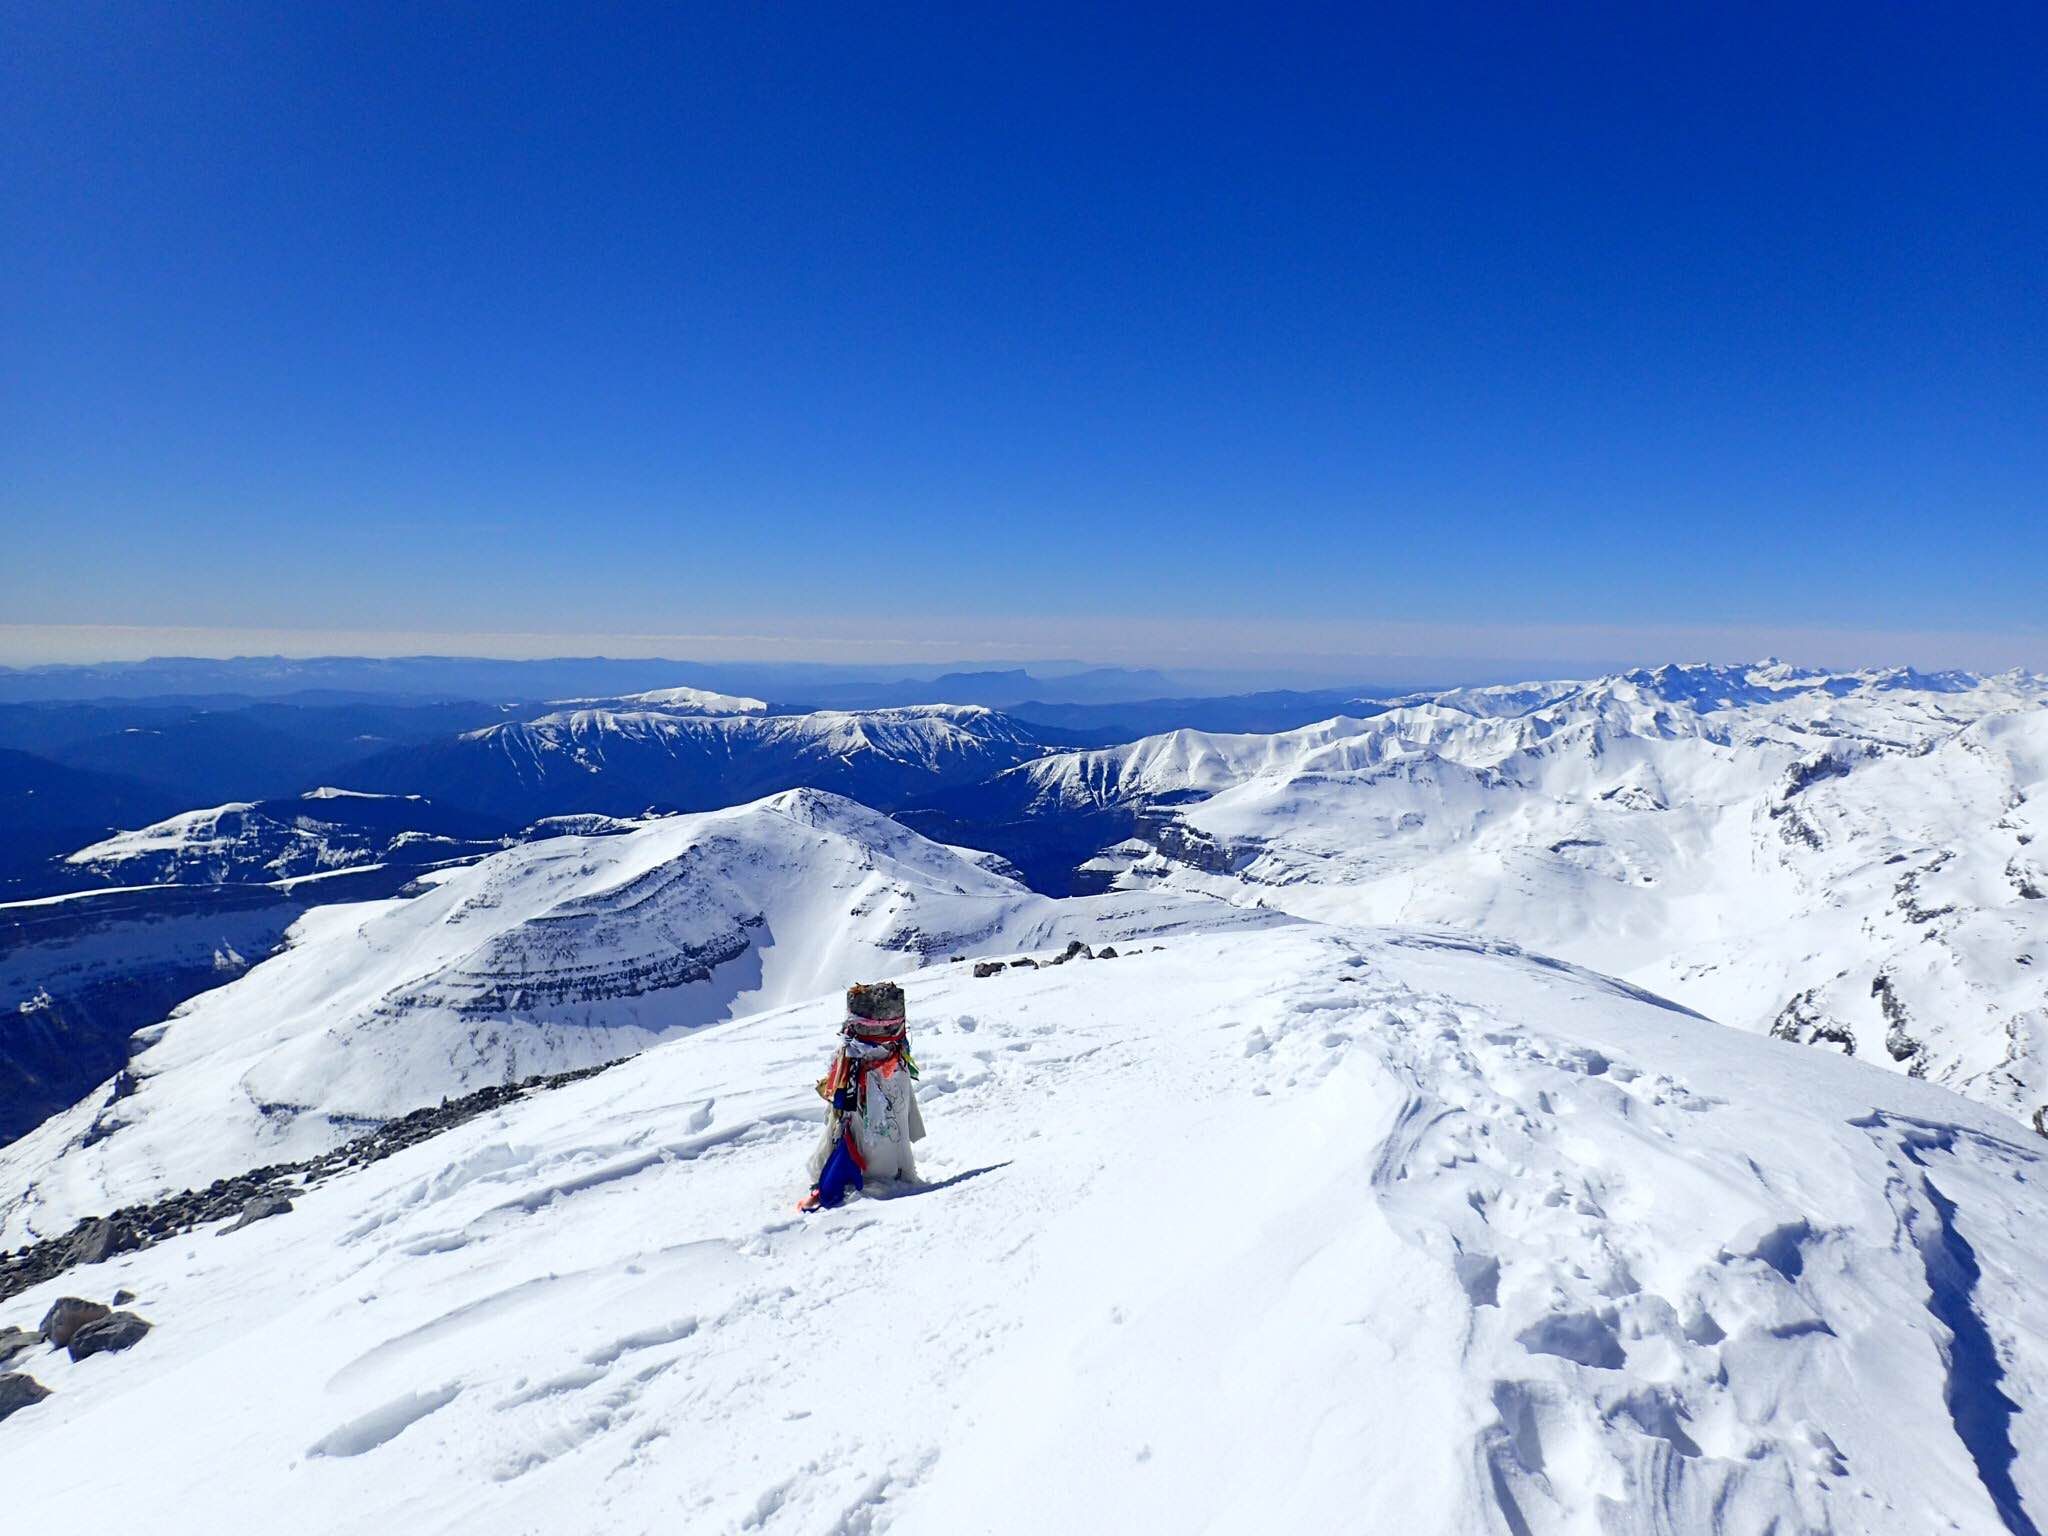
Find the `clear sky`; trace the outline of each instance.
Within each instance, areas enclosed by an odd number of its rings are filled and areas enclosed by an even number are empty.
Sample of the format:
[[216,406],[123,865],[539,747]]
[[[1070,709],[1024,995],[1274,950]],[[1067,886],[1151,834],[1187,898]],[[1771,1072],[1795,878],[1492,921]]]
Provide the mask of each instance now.
[[1662,658],[1781,650],[1803,661],[2048,665],[2048,6],[799,5],[191,4],[10,5],[0,26],[0,658],[305,646],[544,650],[667,636],[670,654],[1057,655],[1180,663],[1375,653]]

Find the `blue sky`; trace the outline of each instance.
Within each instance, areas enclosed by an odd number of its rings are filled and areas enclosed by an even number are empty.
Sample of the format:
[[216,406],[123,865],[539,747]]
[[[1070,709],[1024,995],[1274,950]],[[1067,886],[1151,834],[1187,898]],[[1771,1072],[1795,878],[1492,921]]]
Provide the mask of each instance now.
[[1074,656],[1179,662],[1388,653],[1641,659],[1783,650],[1809,661],[2048,666],[2048,104],[2042,7],[974,7],[750,4],[673,7],[90,5],[10,8],[0,30],[0,660],[155,649],[360,648],[541,651],[671,641],[676,654]]

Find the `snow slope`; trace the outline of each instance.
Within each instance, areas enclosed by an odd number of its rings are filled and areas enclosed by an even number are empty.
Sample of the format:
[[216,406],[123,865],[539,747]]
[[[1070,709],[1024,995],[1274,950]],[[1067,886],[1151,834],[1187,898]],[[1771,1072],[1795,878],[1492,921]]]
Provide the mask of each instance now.
[[127,1354],[21,1360],[54,1394],[0,1426],[0,1479],[21,1530],[73,1529],[87,1487],[98,1524],[166,1533],[308,1527],[335,1532],[702,1532],[1387,1531],[1430,1533],[2035,1533],[2048,1499],[2048,1274],[2044,1146],[2000,1116],[1923,1082],[1706,1022],[1602,979],[1477,939],[1295,927],[1179,937],[1126,958],[977,980],[949,965],[907,981],[929,1136],[919,1155],[930,1183],[804,1220],[791,1212],[821,1110],[811,1090],[839,1015],[830,997],[692,1033],[585,1082],[516,1104],[300,1198],[297,1211],[225,1237],[197,1234],[65,1276],[0,1307],[0,1324],[33,1324],[54,1295],[131,1289],[156,1330]]
[[1278,736],[1221,738],[1181,732],[1110,751],[1052,756],[1005,774],[1010,794],[1048,817],[1115,803],[1140,811],[1140,833],[1089,866],[1099,881],[1201,891],[1328,920],[1446,925],[1504,937],[1641,983],[1728,1023],[1839,1049],[1945,1083],[2027,1119],[2048,1096],[2048,845],[2037,843],[2048,764],[2048,682],[2039,678],[1807,673],[1769,663],[1749,668],[1668,668],[1581,683],[1465,691]]
[[375,1122],[470,1088],[614,1059],[711,1022],[814,993],[842,976],[889,976],[955,953],[983,954],[1082,939],[1120,943],[1196,925],[1272,921],[1209,899],[1137,893],[1063,903],[1032,893],[970,855],[927,841],[885,817],[838,797],[804,789],[725,811],[655,820],[620,835],[556,838],[515,847],[464,868],[436,871],[422,894],[314,909],[296,922],[285,950],[142,1032],[130,1071],[0,1151],[0,1246],[67,1228],[76,1218],[338,1143]]

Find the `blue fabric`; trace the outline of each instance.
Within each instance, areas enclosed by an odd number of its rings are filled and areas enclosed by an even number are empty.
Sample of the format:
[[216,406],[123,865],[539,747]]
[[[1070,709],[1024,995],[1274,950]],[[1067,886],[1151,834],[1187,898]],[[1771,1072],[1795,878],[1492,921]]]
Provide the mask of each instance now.
[[848,1148],[846,1132],[842,1132],[820,1174],[816,1187],[821,1208],[831,1208],[843,1203],[849,1188],[864,1188],[864,1176]]

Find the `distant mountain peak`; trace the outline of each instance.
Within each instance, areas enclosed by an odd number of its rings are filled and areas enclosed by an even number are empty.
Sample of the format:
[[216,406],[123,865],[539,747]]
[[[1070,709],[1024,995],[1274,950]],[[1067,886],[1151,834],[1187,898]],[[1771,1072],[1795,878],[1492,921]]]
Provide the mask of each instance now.
[[552,701],[558,705],[571,708],[595,706],[709,716],[738,716],[766,714],[769,707],[764,700],[685,686],[677,686],[603,698],[583,698]]

